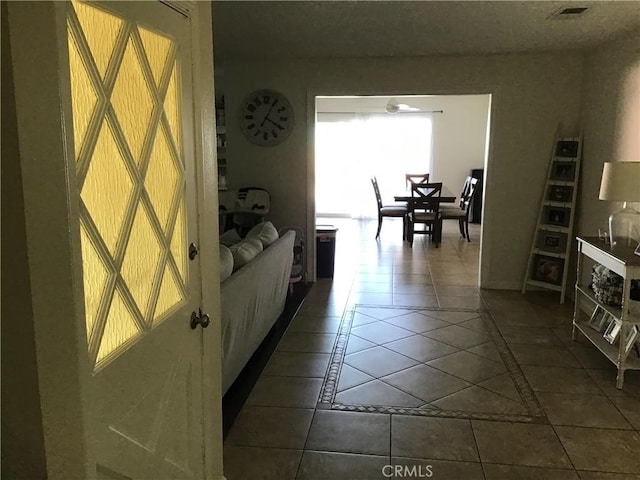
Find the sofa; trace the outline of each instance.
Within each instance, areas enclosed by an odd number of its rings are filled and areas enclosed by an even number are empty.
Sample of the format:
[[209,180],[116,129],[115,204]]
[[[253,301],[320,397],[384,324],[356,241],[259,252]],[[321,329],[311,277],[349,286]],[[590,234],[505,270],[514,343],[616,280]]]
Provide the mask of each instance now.
[[291,270],[292,266],[295,235],[294,231],[288,231],[280,237],[274,227],[267,221],[250,230],[245,238],[229,245],[228,250],[232,253],[234,265],[231,272],[228,271],[229,256],[221,236],[221,318],[223,361],[223,395],[228,390],[272,327],[283,311],[288,291]]

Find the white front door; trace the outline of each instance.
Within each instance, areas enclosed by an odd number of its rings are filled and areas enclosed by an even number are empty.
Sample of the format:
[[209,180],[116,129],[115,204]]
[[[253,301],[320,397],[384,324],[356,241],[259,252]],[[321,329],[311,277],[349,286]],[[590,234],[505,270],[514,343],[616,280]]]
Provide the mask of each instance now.
[[96,459],[98,478],[167,479],[204,479],[204,436],[202,379],[204,342],[202,325],[191,326],[192,312],[198,314],[201,303],[200,255],[189,255],[189,243],[197,243],[198,233],[192,82],[191,33],[190,18],[159,2],[123,2],[87,3],[74,1],[68,6],[67,21],[71,99],[81,246],[87,345],[92,374],[88,388],[90,441]]

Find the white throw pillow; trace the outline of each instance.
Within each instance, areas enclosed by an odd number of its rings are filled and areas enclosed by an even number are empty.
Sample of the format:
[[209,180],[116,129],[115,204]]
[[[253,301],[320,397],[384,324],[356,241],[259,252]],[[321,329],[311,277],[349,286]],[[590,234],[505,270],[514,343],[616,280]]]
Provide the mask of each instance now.
[[234,266],[234,261],[233,256],[229,248],[222,244],[221,243],[219,247],[220,251],[220,281],[221,283],[225,280],[232,274]]
[[258,238],[250,238],[249,239],[245,239],[229,247],[233,257],[233,270],[235,271],[245,265],[262,252],[263,248],[262,244]]
[[268,222],[263,222],[256,225],[248,232],[245,238],[258,238],[261,242],[264,248],[266,248],[277,240],[278,240],[279,236],[278,232],[272,223],[267,221]]
[[220,244],[224,245],[229,247],[241,241],[241,238],[239,234],[234,228],[225,232],[220,235],[219,240]]

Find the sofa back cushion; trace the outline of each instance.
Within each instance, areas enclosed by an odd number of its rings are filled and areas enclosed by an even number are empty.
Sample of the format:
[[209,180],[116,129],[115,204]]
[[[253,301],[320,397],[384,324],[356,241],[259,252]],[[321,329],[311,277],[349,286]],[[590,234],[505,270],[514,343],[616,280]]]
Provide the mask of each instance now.
[[224,245],[227,247],[229,247],[241,240],[241,238],[239,234],[234,228],[225,232],[220,235],[219,240],[220,244]]
[[234,265],[234,261],[233,256],[229,248],[222,244],[219,245],[220,253],[220,282],[222,282],[228,278],[232,274]]
[[246,238],[255,238],[259,239],[262,244],[264,248],[266,248],[277,240],[279,237],[278,231],[272,223],[267,221],[268,222],[262,222],[256,225],[247,233]]
[[257,238],[245,238],[245,239],[229,247],[229,249],[233,257],[233,271],[237,270],[249,262],[264,250],[261,241]]

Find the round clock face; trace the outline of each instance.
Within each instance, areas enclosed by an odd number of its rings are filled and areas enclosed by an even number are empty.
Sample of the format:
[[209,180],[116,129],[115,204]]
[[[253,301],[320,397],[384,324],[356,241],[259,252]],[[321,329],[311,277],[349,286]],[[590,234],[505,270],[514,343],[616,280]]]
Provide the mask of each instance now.
[[250,94],[242,105],[241,114],[241,129],[250,141],[258,145],[267,146],[277,145],[286,139],[293,127],[294,119],[293,110],[288,100],[281,94],[272,90],[260,90]]

